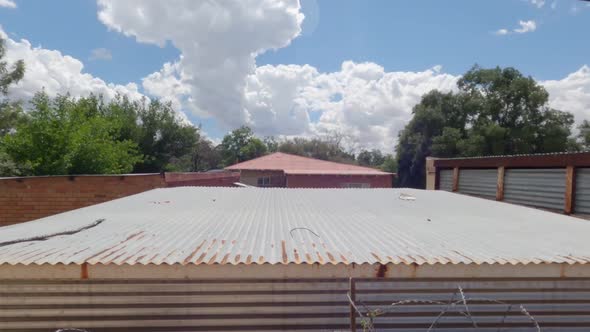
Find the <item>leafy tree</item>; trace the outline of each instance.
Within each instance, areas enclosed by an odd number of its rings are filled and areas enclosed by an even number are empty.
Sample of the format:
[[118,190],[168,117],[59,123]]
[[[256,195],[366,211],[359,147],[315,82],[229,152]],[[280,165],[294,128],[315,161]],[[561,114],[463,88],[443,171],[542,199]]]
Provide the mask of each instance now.
[[9,86],[15,84],[23,78],[25,69],[24,61],[20,60],[10,65],[5,61],[2,60],[6,55],[5,41],[0,37],[0,176],[19,176],[27,173],[27,169],[23,165],[19,165],[5,152],[4,147],[1,143],[2,137],[11,132],[15,127],[23,118],[22,108],[18,102],[10,102],[7,97],[8,90]]
[[51,99],[44,93],[38,93],[32,101],[33,109],[28,112],[28,121],[19,123],[15,132],[4,137],[3,142],[6,153],[17,163],[28,166],[32,175],[63,174],[94,174],[98,173],[113,174],[130,172],[135,164],[141,160],[136,144],[129,140],[117,141],[116,136],[120,129],[117,123],[101,116],[98,107],[99,103],[96,97],[83,98],[76,100],[68,96],[61,96]]
[[171,171],[199,172],[212,170],[220,167],[222,160],[221,155],[220,146],[216,146],[209,140],[201,136],[197,133],[198,138],[196,144],[192,147],[190,152],[178,158],[174,158],[168,168]]
[[589,151],[590,149],[590,121],[586,120],[584,120],[578,127],[579,132],[577,136],[577,140],[576,142],[579,147],[578,151],[579,150]]
[[340,139],[336,136],[332,137],[316,138],[309,139],[307,138],[298,137],[281,141],[278,145],[278,151],[318,159],[338,162],[351,163],[355,163],[355,158],[354,154],[346,152],[342,147],[340,143]]
[[399,173],[398,181],[401,186],[424,187],[425,156],[450,157],[553,152],[577,149],[576,144],[570,139],[573,117],[571,113],[555,110],[547,107],[548,95],[547,91],[530,77],[526,77],[514,68],[501,68],[485,69],[475,66],[458,80],[458,93],[442,93],[435,90],[424,95],[420,103],[414,107],[412,119],[400,134],[397,150]]
[[389,154],[384,157],[384,161],[383,162],[380,166],[379,168],[384,172],[397,173],[397,161],[395,158],[392,154]]
[[359,165],[363,166],[374,167],[378,167],[382,165],[385,161],[385,157],[380,150],[374,149],[370,151],[366,150],[362,150],[357,156],[356,159]]
[[259,138],[255,137],[251,129],[245,125],[225,135],[221,143],[222,165],[227,166],[240,162],[256,158],[266,154],[267,150],[266,146]]

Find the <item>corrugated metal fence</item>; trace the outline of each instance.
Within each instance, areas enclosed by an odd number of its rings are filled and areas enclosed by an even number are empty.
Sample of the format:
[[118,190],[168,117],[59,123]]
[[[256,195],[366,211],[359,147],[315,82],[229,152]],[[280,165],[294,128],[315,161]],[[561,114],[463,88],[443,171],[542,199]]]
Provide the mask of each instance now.
[[439,188],[442,190],[448,191],[452,191],[453,189],[453,170],[441,170],[440,173],[440,177]]
[[[567,198],[567,189],[568,178],[566,168],[513,168],[505,169],[503,179],[499,174],[499,168],[486,168],[482,169],[458,169],[458,185],[457,192],[492,199],[499,199],[507,202],[547,209],[564,211],[564,207],[568,205]],[[582,167],[576,167],[572,173],[574,178],[572,191],[573,201],[570,211],[565,213],[590,214],[590,168]],[[439,181],[438,190],[453,191],[454,169],[442,169],[438,171]],[[502,190],[498,185],[502,181]]]
[[578,168],[576,171],[575,196],[574,208],[577,213],[590,214],[590,168]]
[[[347,295],[351,288],[348,279],[282,280],[166,280],[16,281],[0,280],[0,330],[48,331],[68,327],[83,328],[92,331],[279,331],[296,330],[319,331],[345,331],[350,329],[351,313],[350,302]],[[545,331],[581,331],[590,329],[590,279],[467,279],[463,280],[433,279],[384,279],[357,279],[352,281],[355,290],[351,294],[357,307],[365,316],[368,311],[376,316],[374,321],[377,331],[425,331],[434,323],[437,331],[496,330],[500,328],[524,331],[537,331],[534,321]],[[357,330],[362,330],[362,318],[356,317]]]
[[458,191],[463,193],[491,198],[496,198],[497,176],[497,169],[465,169],[460,171],[458,186]]
[[513,203],[558,210],[563,209],[565,197],[565,169],[510,169],[506,171],[504,181],[504,197],[505,201]]

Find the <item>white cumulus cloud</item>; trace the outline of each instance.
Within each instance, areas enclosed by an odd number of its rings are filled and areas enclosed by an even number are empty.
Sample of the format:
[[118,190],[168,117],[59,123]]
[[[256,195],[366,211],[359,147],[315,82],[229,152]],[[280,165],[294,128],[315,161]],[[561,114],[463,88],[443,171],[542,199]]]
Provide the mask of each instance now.
[[165,64],[161,70],[144,78],[142,87],[151,95],[170,100],[199,116],[212,116],[227,129],[248,123],[259,135],[296,136],[310,136],[336,131],[349,133],[362,145],[392,150],[399,130],[411,116],[411,110],[422,94],[434,89],[450,90],[454,87],[457,77],[441,73],[439,67],[419,72],[386,72],[384,68],[374,63],[362,63],[344,62],[338,72],[324,73],[309,65],[276,65],[255,66],[256,56],[266,51],[288,46],[300,33],[303,18],[298,0],[268,0],[201,2],[180,0],[163,2],[132,0],[126,1],[98,0],[100,20],[109,28],[135,38],[140,42],[156,44],[162,46],[169,42],[181,51],[182,57],[177,62]]
[[50,96],[69,93],[73,96],[86,96],[91,93],[104,95],[106,99],[114,98],[117,93],[129,96],[134,99],[142,98],[135,83],[130,83],[126,85],[119,85],[107,83],[101,79],[84,72],[84,64],[79,60],[55,50],[50,50],[39,47],[33,47],[29,41],[24,39],[17,41],[8,37],[0,27],[0,35],[6,40],[6,60],[10,63],[22,59],[25,63],[25,76],[18,84],[9,87],[9,96],[14,99],[27,100],[31,99],[36,92],[43,90]]
[[590,120],[590,67],[584,64],[580,69],[568,75],[564,78],[560,80],[548,80],[539,82],[548,90],[550,97],[549,104],[553,108],[573,113],[578,124],[584,120]]
[[496,31],[495,32],[496,35],[506,35],[514,33],[521,34],[532,32],[533,32],[537,29],[537,25],[535,21],[533,20],[529,20],[525,21],[521,20],[519,22],[519,28],[515,28],[511,30],[504,28],[500,29]]
[[13,9],[17,7],[16,3],[14,1],[10,0],[0,0],[0,7],[9,8],[13,8]]

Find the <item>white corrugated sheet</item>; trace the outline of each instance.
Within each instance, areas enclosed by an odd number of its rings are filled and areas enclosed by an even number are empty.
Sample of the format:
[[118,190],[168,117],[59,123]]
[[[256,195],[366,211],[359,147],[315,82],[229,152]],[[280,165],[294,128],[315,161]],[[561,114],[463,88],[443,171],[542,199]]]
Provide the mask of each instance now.
[[181,187],[153,190],[140,194],[26,223],[0,228],[0,264],[83,264],[233,264],[370,263],[432,264],[487,263],[511,264],[544,263],[585,263],[590,261],[590,223],[584,220],[520,206],[440,191],[426,191],[407,189],[283,189]]

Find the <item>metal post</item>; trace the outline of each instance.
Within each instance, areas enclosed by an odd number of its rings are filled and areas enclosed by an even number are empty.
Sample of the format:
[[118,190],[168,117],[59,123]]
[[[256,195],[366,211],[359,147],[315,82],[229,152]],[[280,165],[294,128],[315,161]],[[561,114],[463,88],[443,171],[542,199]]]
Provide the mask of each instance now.
[[352,332],[356,332],[357,331],[356,326],[356,314],[357,316],[356,310],[353,304],[356,300],[356,296],[355,295],[356,291],[355,286],[355,282],[352,276],[349,280],[349,291],[351,303],[350,304],[350,329]]

